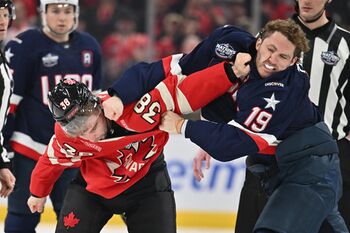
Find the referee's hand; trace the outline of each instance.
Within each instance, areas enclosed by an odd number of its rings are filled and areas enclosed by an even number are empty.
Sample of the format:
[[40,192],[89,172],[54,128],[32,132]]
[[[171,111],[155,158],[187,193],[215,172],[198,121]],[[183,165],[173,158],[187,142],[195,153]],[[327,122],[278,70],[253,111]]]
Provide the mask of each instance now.
[[16,180],[14,176],[8,168],[1,168],[0,171],[0,184],[1,182],[0,188],[1,186],[0,193],[0,197],[8,197],[13,190],[14,190],[15,182]]

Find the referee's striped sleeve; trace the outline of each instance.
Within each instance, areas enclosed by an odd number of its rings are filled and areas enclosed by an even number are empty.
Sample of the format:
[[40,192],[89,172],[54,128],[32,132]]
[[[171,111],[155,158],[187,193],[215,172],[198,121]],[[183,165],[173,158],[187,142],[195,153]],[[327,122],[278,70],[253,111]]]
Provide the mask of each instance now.
[[10,97],[12,93],[13,89],[13,82],[9,67],[7,65],[4,61],[3,56],[2,56],[0,60],[0,98],[1,101],[0,106],[0,161],[0,168],[7,167],[8,167],[10,162],[6,149],[3,147],[4,139],[2,131],[6,122],[7,116],[9,111],[10,101]]

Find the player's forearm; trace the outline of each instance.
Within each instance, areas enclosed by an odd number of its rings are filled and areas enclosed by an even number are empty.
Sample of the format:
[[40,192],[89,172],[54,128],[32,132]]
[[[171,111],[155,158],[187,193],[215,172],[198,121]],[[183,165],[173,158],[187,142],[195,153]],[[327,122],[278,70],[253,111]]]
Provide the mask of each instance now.
[[227,124],[221,124],[205,121],[193,121],[189,120],[184,122],[184,124],[181,130],[185,137],[188,138],[203,149],[208,153],[214,158],[220,161],[230,161],[247,155],[248,154],[255,154],[258,152],[258,148],[255,142],[245,133],[237,128]]
[[49,195],[53,187],[53,186],[62,173],[64,171],[65,167],[58,165],[53,165],[48,161],[44,161],[48,158],[43,157],[46,155],[43,155],[38,161],[33,171],[31,176],[30,189],[31,194],[36,197],[45,197]]
[[176,85],[173,84],[175,78],[163,80],[164,86],[169,87],[164,91],[161,85],[157,86],[157,89],[161,92],[169,90],[173,96],[174,106],[172,106],[172,102],[167,102],[168,98],[163,98],[163,99],[167,106],[167,110],[172,110],[177,113],[182,114],[190,113],[206,105],[215,99],[224,94],[231,88],[238,88],[241,82],[235,75],[230,64],[223,62],[199,71],[187,76],[178,75],[176,81]]

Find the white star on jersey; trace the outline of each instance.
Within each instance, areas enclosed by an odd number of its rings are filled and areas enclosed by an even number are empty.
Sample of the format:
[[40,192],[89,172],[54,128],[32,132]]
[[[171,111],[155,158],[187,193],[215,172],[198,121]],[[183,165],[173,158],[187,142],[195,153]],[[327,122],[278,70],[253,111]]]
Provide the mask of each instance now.
[[271,107],[274,111],[276,107],[276,106],[280,101],[275,99],[275,97],[274,92],[270,98],[265,98],[263,99],[267,102],[267,106],[266,104],[265,109],[269,108]]
[[11,57],[15,56],[13,55],[15,54],[11,53],[11,48],[7,48],[9,49],[5,51],[5,55],[7,62],[11,63],[10,62]]

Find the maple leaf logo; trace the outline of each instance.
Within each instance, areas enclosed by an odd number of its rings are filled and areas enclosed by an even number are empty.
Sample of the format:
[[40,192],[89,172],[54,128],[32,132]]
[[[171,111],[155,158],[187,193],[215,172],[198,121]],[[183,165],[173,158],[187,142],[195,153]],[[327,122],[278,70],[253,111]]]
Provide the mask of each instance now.
[[66,216],[64,216],[64,225],[67,229],[72,228],[73,228],[79,223],[80,219],[76,218],[74,213],[72,212],[71,212]]

